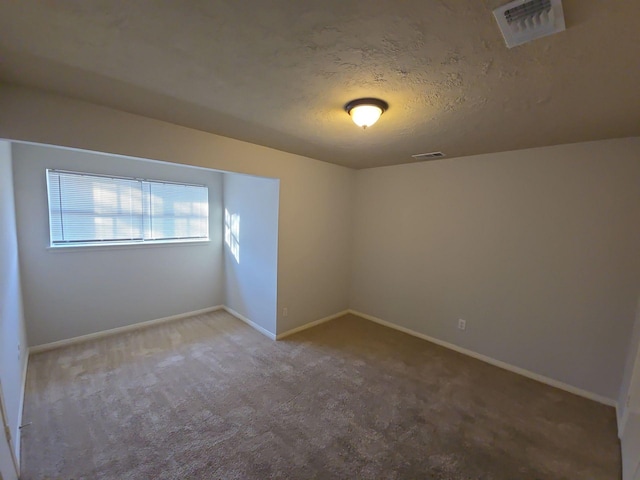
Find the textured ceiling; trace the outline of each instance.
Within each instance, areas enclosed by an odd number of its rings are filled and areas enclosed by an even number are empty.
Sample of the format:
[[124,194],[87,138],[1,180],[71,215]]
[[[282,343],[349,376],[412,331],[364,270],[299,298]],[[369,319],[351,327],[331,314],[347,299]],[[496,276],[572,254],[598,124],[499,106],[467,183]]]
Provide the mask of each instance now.
[[[607,138],[640,135],[640,0],[563,0],[567,31],[507,50],[490,11],[505,1],[385,0],[368,1],[252,0],[129,1],[101,0],[49,1],[20,0],[0,2],[0,80],[32,86],[139,114],[355,168],[411,162],[411,154],[441,150],[450,157]],[[371,95],[388,101],[390,108],[376,125],[365,131],[358,129],[342,109],[347,100]]]

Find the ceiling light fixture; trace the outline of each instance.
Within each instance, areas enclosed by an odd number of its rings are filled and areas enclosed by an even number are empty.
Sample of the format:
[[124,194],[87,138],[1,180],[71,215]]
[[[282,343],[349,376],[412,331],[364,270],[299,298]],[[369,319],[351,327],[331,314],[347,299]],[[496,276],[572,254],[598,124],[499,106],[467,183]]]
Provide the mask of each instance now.
[[388,108],[387,102],[374,98],[363,98],[349,101],[344,107],[346,111],[351,117],[355,124],[364,129],[373,125]]

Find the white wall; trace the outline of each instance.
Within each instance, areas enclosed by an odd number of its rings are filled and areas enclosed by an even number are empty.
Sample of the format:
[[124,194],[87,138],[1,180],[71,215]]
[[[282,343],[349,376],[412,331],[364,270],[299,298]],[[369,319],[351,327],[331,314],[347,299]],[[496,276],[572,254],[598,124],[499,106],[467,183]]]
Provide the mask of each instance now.
[[[611,399],[617,399],[640,282],[640,137],[510,152],[359,171],[356,176],[355,225],[351,305],[354,309]],[[455,329],[458,317],[468,321],[465,333]]]
[[631,346],[629,350],[627,366],[622,385],[618,411],[619,425],[619,434],[621,445],[623,480],[637,480],[640,473],[640,354],[639,347],[640,314],[636,320]]
[[240,231],[237,239],[231,234],[231,245],[238,239],[237,250],[233,250],[229,244],[224,246],[225,283],[226,287],[225,304],[272,334],[276,335],[277,295],[278,204],[279,184],[277,180],[238,174],[223,174],[223,205],[230,215],[237,215],[239,219]]
[[[280,195],[278,265],[278,331],[281,332],[336,313],[348,308],[349,296],[352,192],[354,171],[308,158],[179,126],[30,89],[14,87],[0,84],[0,138],[30,141],[186,164],[280,179]],[[282,307],[288,307],[289,317],[282,317]]]
[[[14,204],[14,193],[12,181],[11,148],[9,143],[0,141],[0,379],[2,386],[2,392],[7,412],[9,426],[14,444],[13,448],[19,458],[19,426],[21,422],[21,405],[23,384],[27,358],[27,348],[19,267],[18,250]],[[0,431],[0,437],[4,438],[4,434]],[[5,472],[3,459],[3,468],[1,472]]]
[[631,381],[634,370],[636,359],[640,353],[640,298],[637,305],[635,322],[629,339],[625,363],[618,399],[618,424],[620,429],[622,420],[625,416],[627,407],[627,401],[631,388]]
[[[212,171],[73,150],[26,144],[13,144],[13,158],[18,236],[21,252],[21,268],[29,342],[36,345],[223,304],[224,286],[222,260],[222,174]],[[210,216],[210,243],[195,244],[63,249],[49,250],[48,211],[45,168],[55,168],[76,171],[205,184],[209,186]]]

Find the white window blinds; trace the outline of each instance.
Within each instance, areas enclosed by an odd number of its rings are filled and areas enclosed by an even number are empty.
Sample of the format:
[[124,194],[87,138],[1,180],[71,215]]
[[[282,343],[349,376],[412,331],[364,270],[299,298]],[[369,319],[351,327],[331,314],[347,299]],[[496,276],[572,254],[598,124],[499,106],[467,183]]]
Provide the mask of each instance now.
[[104,176],[47,169],[51,246],[62,246],[90,244],[187,241],[208,240],[208,188],[204,186]]

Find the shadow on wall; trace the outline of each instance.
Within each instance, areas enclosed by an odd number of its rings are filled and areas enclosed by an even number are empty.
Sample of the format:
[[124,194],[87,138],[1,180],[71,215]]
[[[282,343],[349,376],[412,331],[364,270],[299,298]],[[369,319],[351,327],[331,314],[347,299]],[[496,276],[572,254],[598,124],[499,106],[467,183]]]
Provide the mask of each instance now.
[[225,225],[224,229],[225,243],[230,252],[238,264],[240,263],[240,215],[235,213],[231,214],[229,212],[225,207]]

